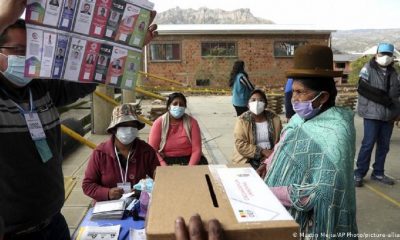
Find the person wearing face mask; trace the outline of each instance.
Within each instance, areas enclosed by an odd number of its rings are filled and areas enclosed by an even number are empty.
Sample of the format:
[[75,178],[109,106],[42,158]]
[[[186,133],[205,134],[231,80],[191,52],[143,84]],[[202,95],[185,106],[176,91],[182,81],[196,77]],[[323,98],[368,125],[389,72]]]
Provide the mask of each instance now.
[[149,143],[158,153],[160,163],[162,166],[179,164],[180,165],[189,165],[208,164],[207,160],[202,154],[201,135],[199,126],[196,120],[192,117],[185,113],[187,105],[186,97],[181,93],[176,92],[169,95],[166,106],[168,111],[164,114],[155,120],[151,129],[149,136]]
[[[27,78],[23,75],[24,63],[23,57],[26,50],[26,34],[25,21],[17,18],[24,12],[27,0],[0,0],[0,103],[1,109],[0,124],[0,219],[4,219],[4,239],[40,239],[44,238],[58,240],[70,239],[69,229],[61,210],[65,200],[64,185],[62,169],[61,133],[60,118],[57,107],[68,105],[94,91],[97,84],[85,84],[74,82],[45,79],[33,79]],[[156,25],[150,25],[145,40],[146,44],[157,35]],[[155,17],[154,11],[151,18]]]
[[82,184],[83,192],[88,196],[97,201],[112,200],[119,199],[123,193],[132,192],[132,186],[148,176],[154,177],[155,170],[159,163],[156,153],[152,147],[142,140],[138,138],[138,131],[144,128],[144,123],[140,122],[137,117],[134,106],[130,104],[123,104],[113,109],[111,122],[107,130],[112,136],[106,141],[97,146],[90,157],[89,161]]
[[396,182],[391,178],[385,175],[384,168],[386,157],[389,151],[390,141],[394,125],[394,121],[400,120],[400,84],[398,74],[393,66],[394,62],[394,48],[393,44],[387,43],[380,43],[377,48],[377,53],[361,70],[359,75],[358,94],[358,106],[357,111],[360,117],[362,117],[364,122],[364,134],[357,160],[356,168],[354,172],[355,185],[358,187],[363,187],[363,179],[369,170],[372,151],[376,143],[375,160],[371,176],[371,180],[377,181],[385,184],[392,185]]
[[293,108],[296,113],[283,129],[279,140],[270,156],[260,167],[258,171],[274,194],[288,210],[300,226],[301,234],[309,234],[313,236],[319,236],[315,239],[329,239],[332,235],[345,234],[343,239],[357,239],[356,206],[354,181],[353,176],[353,164],[355,153],[355,138],[354,115],[351,109],[334,106],[337,93],[334,78],[341,76],[342,72],[333,70],[333,56],[332,51],[328,46],[310,45],[305,45],[297,48],[294,57],[294,67],[286,72],[287,77],[293,78],[292,91],[292,100]]
[[[1,108],[0,121],[0,218],[4,219],[4,239],[41,239],[45,235],[52,239],[70,239],[70,235],[66,221],[60,211],[64,203],[64,188],[62,166],[60,117],[57,108],[69,104],[94,91],[96,84],[83,84],[45,79],[32,79],[24,76],[26,40],[26,32],[24,19],[16,19],[23,11],[26,1],[2,1],[0,3],[0,26],[7,26],[0,34],[0,104]],[[1,14],[8,10],[12,16],[7,23],[4,22],[5,16]]]
[[278,142],[280,133],[282,128],[280,117],[271,111],[266,109],[268,103],[265,93],[260,89],[256,89],[251,92],[249,101],[248,102],[249,111],[247,111],[238,117],[234,130],[234,135],[235,145],[233,155],[232,162],[236,164],[242,164],[249,163],[253,168],[257,169],[259,166],[261,161],[269,156],[272,152],[274,145]]

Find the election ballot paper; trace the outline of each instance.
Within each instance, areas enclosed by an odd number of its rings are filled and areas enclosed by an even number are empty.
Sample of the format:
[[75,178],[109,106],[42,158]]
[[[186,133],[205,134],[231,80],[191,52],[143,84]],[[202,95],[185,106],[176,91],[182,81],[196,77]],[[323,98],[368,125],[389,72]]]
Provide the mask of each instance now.
[[142,67],[142,51],[144,40],[150,21],[150,15],[154,4],[146,0],[110,0],[106,1],[94,0],[28,0],[26,10],[27,48],[24,73],[27,77],[70,81],[86,83],[101,83],[129,90],[135,87],[139,72]]
[[121,226],[119,225],[115,225],[113,226],[91,226],[81,227],[77,236],[76,240],[118,240],[120,230]]
[[126,205],[125,200],[121,199],[117,200],[101,201],[96,202],[96,203],[93,209],[93,213],[91,219],[91,220],[100,219],[122,219],[125,209]]
[[223,165],[211,165],[207,166],[170,166],[157,168],[154,187],[147,217],[146,232],[148,240],[159,239],[174,239],[174,220],[181,215],[187,223],[191,216],[198,212],[204,222],[216,218],[221,222],[227,239],[248,240],[266,240],[293,239],[299,231],[299,226],[263,181],[251,167],[235,167],[229,168]]

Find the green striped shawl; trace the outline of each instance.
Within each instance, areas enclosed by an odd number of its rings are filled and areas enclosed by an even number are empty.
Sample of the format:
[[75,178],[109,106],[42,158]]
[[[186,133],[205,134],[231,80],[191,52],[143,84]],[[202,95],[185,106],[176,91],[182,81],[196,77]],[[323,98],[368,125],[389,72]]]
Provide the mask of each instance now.
[[355,131],[353,118],[354,114],[348,109],[337,107],[333,107],[306,122],[296,114],[283,130],[284,139],[278,143],[269,172],[265,180],[268,186],[289,186],[289,196],[293,205],[288,210],[300,225],[301,232],[310,234],[319,239],[358,239],[351,234],[357,234],[355,192],[353,176],[353,164],[355,153]]

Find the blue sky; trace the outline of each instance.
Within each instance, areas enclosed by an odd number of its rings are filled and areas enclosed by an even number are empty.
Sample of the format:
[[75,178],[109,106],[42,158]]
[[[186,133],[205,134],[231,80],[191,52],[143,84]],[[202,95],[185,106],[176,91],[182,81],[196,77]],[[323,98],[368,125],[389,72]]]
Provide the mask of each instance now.
[[249,8],[253,15],[271,20],[278,24],[310,24],[319,26],[323,28],[340,29],[340,30],[351,29],[377,29],[400,28],[400,0],[167,0],[149,0],[155,4],[155,10],[161,12],[174,7],[199,9],[200,7],[217,8],[225,10],[232,10],[240,8]]

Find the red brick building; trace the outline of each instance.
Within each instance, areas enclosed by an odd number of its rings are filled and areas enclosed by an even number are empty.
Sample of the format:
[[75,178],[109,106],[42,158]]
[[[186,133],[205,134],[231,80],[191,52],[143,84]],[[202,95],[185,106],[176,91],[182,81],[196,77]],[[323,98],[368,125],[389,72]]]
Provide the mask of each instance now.
[[342,84],[348,83],[348,79],[350,74],[352,70],[351,67],[351,63],[361,57],[363,56],[359,54],[334,54],[333,58],[334,62],[334,70],[343,71],[343,76],[340,78],[336,78],[337,83]]
[[[317,44],[330,46],[331,30],[313,28],[309,26],[265,24],[253,25],[220,25],[159,25],[159,36],[147,47],[144,67],[147,72],[168,78],[177,80],[190,86],[204,86],[227,87],[229,75],[234,62],[239,59],[245,61],[245,68],[253,82],[258,86],[282,86],[286,80],[284,73],[286,69],[292,67],[294,50],[302,44]],[[161,85],[166,83],[155,83],[151,81],[144,81],[144,85]]]

